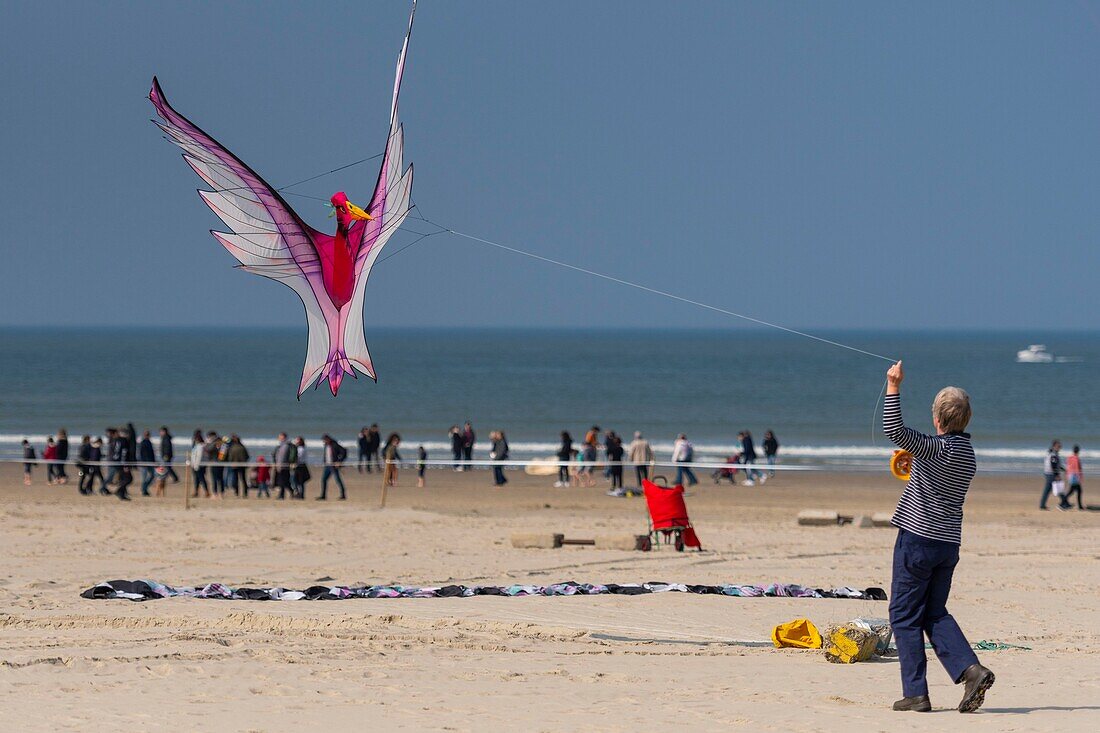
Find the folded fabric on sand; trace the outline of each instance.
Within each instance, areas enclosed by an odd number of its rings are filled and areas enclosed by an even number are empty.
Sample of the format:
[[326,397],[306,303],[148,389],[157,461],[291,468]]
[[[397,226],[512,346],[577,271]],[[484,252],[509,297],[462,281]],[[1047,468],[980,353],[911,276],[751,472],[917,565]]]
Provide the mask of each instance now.
[[81,596],[88,599],[120,599],[139,601],[176,597],[234,600],[288,601],[297,600],[339,600],[357,598],[434,598],[488,596],[524,596],[633,595],[672,592],[748,597],[847,598],[862,600],[887,600],[886,594],[881,588],[873,587],[862,590],[846,587],[824,590],[794,584],[746,585],[698,585],[656,582],[633,584],[583,584],[570,581],[548,585],[474,586],[450,585],[430,587],[415,587],[395,585],[378,585],[353,587],[316,585],[303,590],[290,590],[278,587],[267,588],[233,587],[219,583],[212,583],[201,586],[170,586],[149,580],[114,580],[101,583],[82,592]]
[[776,648],[789,647],[807,649],[816,649],[822,647],[822,638],[816,626],[809,619],[799,618],[776,626],[772,632],[772,641]]

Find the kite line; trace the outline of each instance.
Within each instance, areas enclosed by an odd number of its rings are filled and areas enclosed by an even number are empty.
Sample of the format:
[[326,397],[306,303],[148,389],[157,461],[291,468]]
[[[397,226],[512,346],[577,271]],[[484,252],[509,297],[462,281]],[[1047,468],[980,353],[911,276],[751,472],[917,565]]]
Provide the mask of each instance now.
[[[688,304],[817,341],[826,344],[893,363],[895,359],[829,339],[695,300],[669,292],[547,257],[446,227],[419,215],[410,215],[415,218],[439,229],[435,234],[444,232],[516,254],[606,280],[625,286]],[[408,245],[392,254],[397,254],[420,240]],[[432,235],[421,235],[422,239]]]

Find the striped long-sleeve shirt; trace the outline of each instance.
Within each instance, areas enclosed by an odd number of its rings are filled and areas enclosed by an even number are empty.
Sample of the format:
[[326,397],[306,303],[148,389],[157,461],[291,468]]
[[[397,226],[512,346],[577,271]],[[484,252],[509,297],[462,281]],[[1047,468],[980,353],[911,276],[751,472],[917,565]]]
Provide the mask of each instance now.
[[913,458],[909,479],[892,518],[893,525],[926,538],[957,544],[961,544],[961,532],[964,502],[972,479],[976,471],[976,460],[969,434],[960,432],[934,436],[925,435],[904,425],[901,412],[900,395],[886,395],[884,405],[883,422],[885,435],[896,445],[912,454]]

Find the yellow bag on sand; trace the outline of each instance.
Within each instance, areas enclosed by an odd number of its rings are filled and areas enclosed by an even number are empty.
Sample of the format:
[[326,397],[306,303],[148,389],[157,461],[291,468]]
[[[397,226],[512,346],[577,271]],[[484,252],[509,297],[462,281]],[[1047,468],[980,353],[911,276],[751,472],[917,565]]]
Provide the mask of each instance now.
[[776,648],[788,647],[812,649],[822,648],[822,638],[819,632],[812,622],[803,618],[780,624],[773,629],[772,636],[773,642]]
[[872,657],[879,639],[878,635],[866,629],[851,625],[844,624],[829,628],[826,634],[824,645],[824,653],[827,660],[833,663],[848,664],[865,661]]

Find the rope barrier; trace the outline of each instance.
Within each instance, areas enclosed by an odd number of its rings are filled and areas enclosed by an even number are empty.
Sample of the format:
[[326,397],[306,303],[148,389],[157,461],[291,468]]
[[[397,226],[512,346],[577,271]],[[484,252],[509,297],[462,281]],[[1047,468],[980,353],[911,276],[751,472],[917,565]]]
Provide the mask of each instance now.
[[[448,467],[460,466],[467,467],[499,467],[554,466],[601,468],[616,464],[626,467],[643,466],[669,468],[716,469],[802,471],[831,470],[836,464],[830,465],[768,465],[764,463],[749,464],[718,462],[685,462],[659,461],[643,463],[604,461],[568,461],[544,459],[515,459],[497,460],[485,459],[455,460],[410,458],[398,460],[383,460],[382,464],[403,466],[423,464],[427,466]],[[285,466],[272,461],[258,462],[205,462],[193,467],[189,461],[153,462],[127,461],[123,464],[115,461],[90,461],[43,459],[0,458],[0,463],[101,467],[124,466],[131,468],[181,467],[186,468],[252,468],[260,466],[272,469]],[[346,460],[340,464],[300,463],[292,465],[331,466],[341,468],[355,468],[359,462],[354,460]],[[855,470],[859,466],[850,466],[845,470]]]
[[[778,472],[878,473],[885,471],[882,457],[871,462],[853,463],[834,462],[813,464],[807,463],[769,465],[765,463],[687,462],[659,461],[637,464],[623,461],[619,464],[625,469],[640,466],[665,468],[716,469],[743,471]],[[563,461],[545,458],[495,461],[487,459],[481,460],[426,459],[422,462],[427,466],[437,468],[455,467],[490,468],[496,466],[518,468],[530,466],[604,468],[614,463],[607,461]],[[189,461],[157,462],[130,461],[125,464],[128,468],[253,468],[261,466],[274,470],[280,466],[272,461],[258,462],[205,462],[196,467],[191,466]],[[75,459],[57,460],[13,458],[0,458],[0,464],[62,465],[75,468],[80,465],[111,468],[122,464],[110,461],[79,461]],[[978,473],[1001,475],[1031,475],[1035,472],[1029,467],[978,467]],[[404,458],[398,461],[380,461],[381,464],[391,463],[400,466],[415,466],[422,461],[416,458]],[[355,469],[360,462],[349,458],[344,463],[332,465],[341,469]],[[324,468],[324,463],[307,462],[296,464]]]

